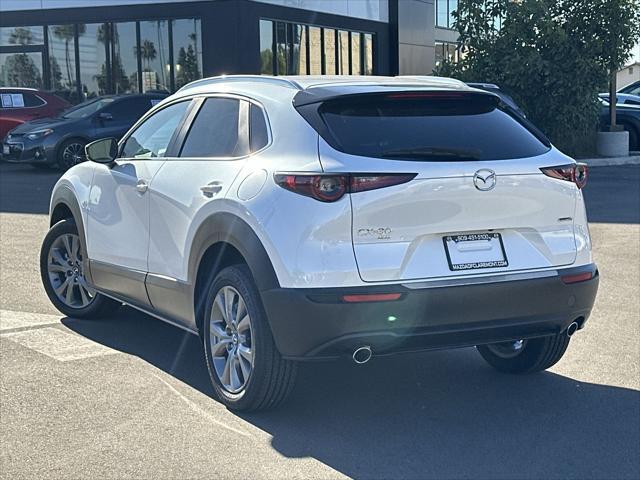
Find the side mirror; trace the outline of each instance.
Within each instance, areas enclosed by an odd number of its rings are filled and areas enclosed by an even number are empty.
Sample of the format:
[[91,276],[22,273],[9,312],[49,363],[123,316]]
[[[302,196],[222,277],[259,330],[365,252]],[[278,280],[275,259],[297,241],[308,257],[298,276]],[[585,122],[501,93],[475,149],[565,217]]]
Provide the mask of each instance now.
[[104,138],[88,144],[85,148],[86,157],[90,160],[98,163],[110,165],[114,162],[118,154],[118,143],[116,138]]
[[106,112],[102,112],[98,114],[98,118],[102,121],[109,121],[113,120],[113,115],[110,113]]

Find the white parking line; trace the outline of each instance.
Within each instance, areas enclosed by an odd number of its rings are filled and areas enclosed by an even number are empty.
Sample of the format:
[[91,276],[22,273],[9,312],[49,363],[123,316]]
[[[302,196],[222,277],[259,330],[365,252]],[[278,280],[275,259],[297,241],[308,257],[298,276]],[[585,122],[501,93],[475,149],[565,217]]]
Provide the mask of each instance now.
[[5,310],[0,310],[0,331],[11,330],[21,328],[25,328],[44,325],[59,324],[62,317],[62,315],[54,315],[34,313]]
[[43,328],[1,334],[0,337],[13,341],[23,346],[62,362],[69,361],[118,353],[118,352],[80,336],[66,332],[56,328],[47,327]]

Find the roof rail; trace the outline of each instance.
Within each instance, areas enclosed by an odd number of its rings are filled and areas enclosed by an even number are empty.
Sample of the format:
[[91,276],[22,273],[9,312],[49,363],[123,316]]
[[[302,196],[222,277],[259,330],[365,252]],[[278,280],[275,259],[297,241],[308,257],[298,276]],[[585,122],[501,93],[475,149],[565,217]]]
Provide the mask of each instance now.
[[218,76],[200,79],[189,83],[180,88],[178,92],[201,85],[218,83],[237,82],[262,82],[266,83],[277,84],[298,90],[304,90],[297,82],[284,78],[272,76],[258,75],[222,75]]

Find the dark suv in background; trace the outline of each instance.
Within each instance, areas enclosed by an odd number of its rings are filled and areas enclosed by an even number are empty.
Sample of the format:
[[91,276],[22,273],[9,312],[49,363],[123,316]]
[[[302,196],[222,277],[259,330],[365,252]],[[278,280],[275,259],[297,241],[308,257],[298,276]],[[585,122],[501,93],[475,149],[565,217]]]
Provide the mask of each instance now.
[[152,94],[133,94],[99,97],[85,102],[66,111],[58,117],[37,120],[25,123],[11,130],[4,140],[2,146],[3,160],[11,162],[30,164],[37,167],[58,165],[63,171],[85,160],[84,146],[93,140],[106,137],[122,137],[127,131],[147,110],[167,96],[161,92]]

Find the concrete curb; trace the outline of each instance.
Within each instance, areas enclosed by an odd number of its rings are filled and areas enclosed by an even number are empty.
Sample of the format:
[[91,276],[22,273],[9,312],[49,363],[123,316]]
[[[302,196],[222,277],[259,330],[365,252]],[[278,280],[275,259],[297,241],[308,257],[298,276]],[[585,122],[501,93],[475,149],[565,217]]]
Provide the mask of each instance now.
[[589,159],[578,159],[577,161],[586,163],[589,167],[610,166],[633,165],[640,165],[640,152],[633,152],[630,156],[622,157],[605,157]]

